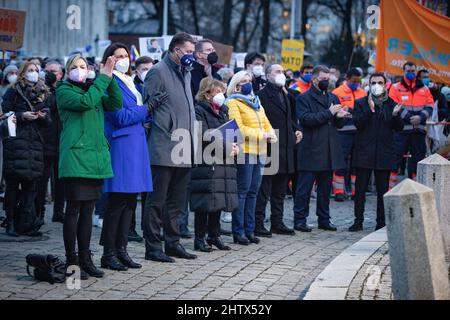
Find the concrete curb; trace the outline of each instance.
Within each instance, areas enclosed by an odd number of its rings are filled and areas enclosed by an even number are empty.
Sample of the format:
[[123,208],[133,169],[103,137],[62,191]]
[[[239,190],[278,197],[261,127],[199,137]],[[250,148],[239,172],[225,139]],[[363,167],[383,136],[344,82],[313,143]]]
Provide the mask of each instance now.
[[387,234],[386,227],[367,236],[345,250],[332,261],[314,281],[309,288],[303,299],[304,300],[345,300],[351,282],[367,260],[382,246],[387,242]]

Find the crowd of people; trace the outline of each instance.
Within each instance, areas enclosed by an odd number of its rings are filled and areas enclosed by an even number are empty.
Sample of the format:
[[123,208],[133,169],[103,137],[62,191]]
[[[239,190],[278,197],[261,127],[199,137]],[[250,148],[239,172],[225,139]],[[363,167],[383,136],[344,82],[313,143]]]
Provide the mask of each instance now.
[[[418,70],[414,63],[405,63],[401,78],[371,71],[365,78],[360,68],[352,68],[342,76],[336,68],[306,64],[298,71],[286,70],[279,64],[267,64],[264,55],[255,52],[246,54],[245,68],[235,70],[218,64],[219,58],[211,40],[195,41],[188,33],[177,33],[159,62],[145,56],[133,61],[128,46],[116,42],[107,48],[100,63],[75,53],[64,64],[57,59],[29,58],[22,62],[13,61],[3,69],[1,134],[3,145],[2,169],[5,186],[4,208],[6,215],[3,224],[8,236],[39,236],[44,220],[48,186],[50,180],[54,203],[52,222],[62,223],[67,266],[78,265],[81,270],[81,279],[105,275],[92,261],[91,242],[93,223],[102,228],[100,242],[103,249],[100,267],[118,271],[143,267],[128,255],[127,246],[129,241],[145,242],[145,260],[174,263],[174,258],[197,259],[196,255],[186,250],[179,239],[192,237],[188,228],[188,212],[194,212],[194,247],[196,251],[231,250],[222,235],[231,235],[235,244],[242,245],[259,244],[262,238],[313,231],[307,220],[311,196],[317,199],[318,229],[337,231],[330,214],[330,200],[343,201],[354,200],[355,221],[348,231],[363,231],[365,197],[371,180],[377,189],[377,229],[385,227],[383,196],[393,186],[405,160],[409,177],[415,178],[418,162],[426,156],[427,121],[437,109],[440,121],[448,121],[450,94],[449,87],[433,83],[427,70]],[[284,222],[284,203],[289,192],[294,199],[293,229]],[[138,198],[142,200],[141,223],[143,238],[139,236],[136,223]],[[240,138],[216,134],[234,123]],[[8,121],[16,124],[16,135],[8,136]],[[269,159],[277,163],[276,173],[268,174]],[[223,221],[232,223],[231,234],[220,228]],[[266,206],[270,202],[270,228],[266,228]]]

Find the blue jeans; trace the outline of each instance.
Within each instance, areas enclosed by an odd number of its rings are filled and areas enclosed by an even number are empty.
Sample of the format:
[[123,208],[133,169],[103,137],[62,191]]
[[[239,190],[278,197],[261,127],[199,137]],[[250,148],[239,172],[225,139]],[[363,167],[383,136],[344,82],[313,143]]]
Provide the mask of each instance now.
[[233,235],[238,235],[242,236],[247,235],[254,235],[255,223],[255,213],[257,196],[261,184],[262,178],[263,164],[266,158],[260,156],[245,154],[245,164],[237,164],[237,184],[238,190],[239,208],[232,213],[232,231]]

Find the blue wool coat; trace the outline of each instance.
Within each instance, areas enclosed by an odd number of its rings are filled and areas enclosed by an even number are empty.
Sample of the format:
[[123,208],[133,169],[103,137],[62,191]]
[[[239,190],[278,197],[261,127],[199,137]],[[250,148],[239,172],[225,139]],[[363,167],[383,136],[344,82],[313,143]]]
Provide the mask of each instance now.
[[138,106],[136,97],[120,79],[113,77],[120,87],[123,97],[123,106],[120,110],[113,112],[105,112],[105,134],[110,146],[110,153],[114,177],[105,181],[104,191],[108,193],[112,192],[119,193],[131,193],[152,192],[152,180],[148,148],[145,131],[143,124],[150,121],[147,108],[143,106]]

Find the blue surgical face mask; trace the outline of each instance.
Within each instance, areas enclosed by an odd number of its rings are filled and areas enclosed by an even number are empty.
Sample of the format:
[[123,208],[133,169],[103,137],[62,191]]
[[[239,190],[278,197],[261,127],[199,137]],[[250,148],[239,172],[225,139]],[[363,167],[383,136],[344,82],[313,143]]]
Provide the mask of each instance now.
[[425,86],[429,87],[431,80],[430,78],[424,78],[423,77],[422,82]]
[[409,71],[411,72],[406,72],[405,76],[407,80],[412,81],[416,79],[416,73],[413,71]]
[[241,86],[241,94],[245,95],[249,95],[251,94],[253,89],[252,84],[253,83],[247,83]]
[[182,66],[187,67],[191,67],[195,61],[195,58],[193,54],[184,54],[179,48],[179,51],[183,53],[183,55],[180,59],[180,62]]
[[360,85],[357,83],[352,83],[347,86],[353,91],[356,91],[358,89]]
[[307,83],[311,83],[312,79],[312,75],[311,74],[307,74],[303,76],[302,79]]

